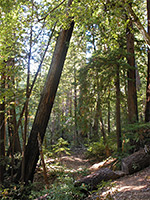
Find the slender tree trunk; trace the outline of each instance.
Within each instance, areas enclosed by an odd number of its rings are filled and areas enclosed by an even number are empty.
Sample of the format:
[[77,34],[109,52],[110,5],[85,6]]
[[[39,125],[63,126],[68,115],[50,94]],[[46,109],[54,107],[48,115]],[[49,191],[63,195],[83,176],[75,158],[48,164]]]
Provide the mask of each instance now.
[[138,115],[137,100],[136,83],[136,73],[135,64],[134,47],[134,34],[132,32],[133,27],[132,22],[131,20],[130,20],[127,26],[127,30],[126,34],[127,40],[127,54],[128,52],[127,59],[128,63],[130,66],[127,73],[128,79],[128,111],[129,123],[133,123],[137,121],[138,121]]
[[108,135],[110,135],[110,128],[111,130],[110,123],[110,112],[111,108],[110,103],[110,93],[109,91],[108,100]]
[[55,30],[56,24],[57,23],[55,23],[50,35],[49,34],[49,39],[46,47],[44,52],[40,63],[37,71],[34,78],[29,91],[28,96],[28,97],[25,102],[21,111],[19,119],[17,125],[16,130],[18,131],[20,125],[22,126],[21,124],[23,115],[24,115],[25,110],[27,105],[32,92],[34,86],[37,79],[39,73],[41,69],[45,56],[51,41],[53,35]]
[[[96,71],[96,76],[97,90],[98,90],[97,93],[97,99],[95,112],[94,123],[93,128],[93,132],[94,140],[97,141],[98,139],[99,126],[100,114],[101,110],[100,105],[100,93],[99,89],[100,91],[100,87],[99,80],[98,71]],[[94,50],[96,50],[96,47],[94,46]],[[94,41],[93,40],[93,45],[94,45]]]
[[[8,131],[10,139],[14,141],[12,145],[14,146],[12,147],[10,146],[8,150],[7,155],[9,155],[11,150],[14,149],[14,153],[22,152],[21,147],[19,136],[17,128],[16,114],[15,103],[15,93],[14,95],[13,104],[10,104],[9,107],[7,114],[8,114],[7,118],[8,126]],[[11,84],[10,84],[8,83],[8,88],[10,89],[11,87],[12,82],[14,86],[15,84],[14,77],[8,77],[8,82],[9,82],[10,80]],[[14,64],[14,59],[11,61],[13,62],[12,67]]]
[[18,131],[16,129],[16,114],[15,105],[11,105],[10,111],[9,109],[8,112],[8,120],[7,118],[8,125],[8,129],[9,137],[12,138],[13,136],[14,140],[13,138],[14,142],[14,146],[13,144],[14,147],[9,146],[11,147],[8,150],[8,154],[7,152],[8,156],[10,154],[10,150],[13,148],[14,148],[14,153],[22,152],[19,138]]
[[[100,99],[100,95],[98,90],[98,92],[96,106],[94,121],[93,130],[94,141],[97,141],[99,138],[99,131],[100,129],[103,136],[103,137],[105,143],[105,133],[104,126],[103,122],[101,109],[100,102],[101,102]],[[99,126],[99,121],[101,124],[101,126]]]
[[74,65],[74,113],[75,127],[75,132],[74,130],[75,134],[74,133],[75,144],[79,145],[77,144],[79,144],[78,131],[77,116],[77,86],[76,73],[76,69]]
[[93,128],[93,137],[94,141],[97,141],[98,137],[99,127],[100,111],[100,105],[99,98],[98,98],[95,111],[94,123]]
[[[15,103],[15,92],[13,95],[13,100],[12,98],[13,103],[14,104],[10,103],[9,108],[7,113],[8,113],[7,119],[8,125],[8,132],[10,137],[12,137],[11,140],[13,140],[13,147],[10,146],[9,150],[8,148],[8,153],[7,153],[9,156],[10,150],[14,149],[14,153],[22,152],[21,147],[19,136],[17,128],[16,114]],[[15,80],[13,75],[11,76],[7,76],[8,85],[7,83],[6,87],[11,90],[12,84],[15,88]],[[15,66],[14,58],[11,58],[7,61],[6,66],[9,67],[11,66],[13,69]]]
[[[33,181],[34,173],[39,156],[39,152],[38,145],[37,136],[39,132],[40,134],[41,140],[43,141],[50,115],[54,101],[59,82],[63,67],[70,41],[74,25],[74,22],[72,22],[69,29],[67,30],[63,30],[61,31],[57,40],[51,64],[45,84],[37,111],[32,128],[25,151],[25,178],[24,180],[27,184],[28,180]],[[19,182],[21,171],[19,168],[16,178]]]
[[[3,102],[0,102],[0,184],[2,184],[4,180],[5,164],[4,165],[5,155],[5,99],[3,99]],[[5,78],[3,74],[1,76],[1,89],[4,90],[5,88]]]
[[121,127],[120,112],[120,78],[119,69],[119,65],[115,66],[117,67],[116,74],[116,126],[117,142],[117,148],[118,152],[121,152],[122,150],[122,146],[121,131]]
[[25,155],[24,157],[26,143],[27,137],[28,120],[29,106],[29,99],[30,95],[29,91],[30,77],[30,64],[32,52],[32,38],[33,32],[32,28],[33,8],[33,0],[31,0],[32,4],[32,11],[31,20],[30,35],[30,44],[28,60],[27,71],[27,79],[26,94],[26,99],[25,114],[24,132],[23,133],[23,143],[22,147],[23,145],[22,152],[22,171],[21,178],[22,182],[24,182],[25,176]]
[[104,146],[106,143],[106,134],[104,124],[102,115],[102,111],[100,109],[100,123],[101,125],[100,126],[103,138]]
[[[147,74],[147,80],[146,95],[146,102],[145,117],[145,122],[150,122],[150,48],[148,48],[148,59]],[[148,0],[147,1],[147,12],[148,28],[148,33],[150,37],[150,1]]]

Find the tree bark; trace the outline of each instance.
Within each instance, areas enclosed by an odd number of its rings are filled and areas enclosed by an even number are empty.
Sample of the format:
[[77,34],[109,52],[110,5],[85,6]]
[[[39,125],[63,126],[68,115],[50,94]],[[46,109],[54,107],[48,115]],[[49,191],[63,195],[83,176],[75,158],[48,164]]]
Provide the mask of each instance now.
[[22,118],[23,116],[27,105],[32,92],[34,86],[37,79],[39,73],[41,69],[45,56],[51,41],[52,37],[53,36],[56,25],[56,24],[55,22],[54,27],[52,30],[51,34],[50,34],[48,42],[44,52],[40,63],[36,73],[35,75],[28,94],[28,99],[26,99],[26,100],[21,111],[19,119],[17,125],[16,130],[18,131],[20,124],[21,126]]
[[[103,137],[103,141],[105,145],[106,143],[106,134],[104,125],[102,113],[101,106],[101,102],[100,91],[99,91],[101,87],[102,83],[99,82],[98,71],[96,71],[96,75],[97,89],[98,89],[97,94],[97,100],[96,105],[94,124],[93,128],[94,138],[96,142],[99,138],[98,131],[99,133],[99,127],[100,129]],[[100,128],[99,125],[99,120],[100,122]]]
[[30,77],[30,67],[32,52],[32,43],[33,29],[32,25],[33,17],[33,0],[31,0],[32,6],[31,22],[30,33],[30,40],[29,47],[30,45],[28,56],[27,74],[27,78],[26,93],[25,115],[24,121],[25,119],[24,126],[23,136],[22,153],[22,171],[21,180],[24,181],[25,173],[24,175],[25,169],[25,157],[24,155],[26,143],[27,137],[28,120],[29,108],[29,99],[30,95],[29,91]]
[[109,95],[110,97],[110,93],[109,91],[108,100],[108,118],[107,116],[108,120],[108,135],[110,135],[111,126],[110,123],[110,114],[111,110],[110,101],[109,97],[110,99]]
[[76,75],[76,68],[74,65],[74,117],[75,125],[74,129],[75,127],[74,134],[74,144],[77,145],[79,144],[79,138],[78,129],[77,114],[77,82],[76,78],[77,80]]
[[127,4],[126,0],[122,0],[123,4],[123,9],[124,7],[127,12],[128,13],[129,13],[133,20],[133,21],[141,33],[143,35],[144,39],[149,46],[150,46],[150,36],[146,31],[143,26],[138,17],[135,13],[133,9],[132,10],[132,6],[128,3]]
[[102,111],[100,109],[100,125],[103,138],[104,146],[106,143],[106,134],[104,124],[102,115]]
[[112,169],[106,168],[102,168],[96,172],[89,175],[80,179],[75,182],[75,186],[81,186],[82,184],[83,183],[87,185],[89,190],[92,190],[97,189],[98,184],[99,184],[103,181],[114,180],[121,177],[125,175],[123,172],[115,171],[117,172],[110,170]]
[[[19,136],[17,128],[16,114],[15,101],[15,93],[13,93],[13,97],[12,101],[13,103],[14,104],[10,103],[9,108],[7,114],[8,114],[7,118],[8,126],[8,131],[10,139],[10,146],[8,150],[7,155],[12,154],[12,150],[15,153],[19,153],[19,152],[21,153],[22,152],[21,147]],[[12,75],[7,77],[8,82],[7,86],[11,91],[12,84],[15,88],[15,80],[14,75]],[[6,66],[10,67],[11,65],[13,69],[15,66],[14,58],[8,58],[10,59],[6,62]]]
[[19,136],[18,132],[16,128],[17,123],[16,120],[16,114],[15,105],[10,105],[10,108],[7,113],[8,115],[7,119],[8,125],[8,131],[10,139],[11,143],[10,141],[10,146],[8,150],[7,154],[8,156],[11,152],[13,148],[13,152],[16,153],[22,152],[21,147]]
[[[146,95],[146,102],[145,117],[145,122],[150,122],[150,48],[148,48],[148,59],[147,74],[147,80]],[[148,34],[150,37],[150,1],[148,0],[147,1],[147,12],[148,28]]]
[[[4,175],[5,167],[4,163],[5,155],[5,104],[4,100],[6,99],[3,99],[3,102],[0,102],[0,184],[2,184],[4,180]],[[5,88],[5,78],[3,74],[1,76],[1,89],[4,90]]]
[[140,151],[134,153],[127,157],[122,160],[122,171],[126,173],[124,174],[132,174],[145,168],[146,166],[147,168],[150,164],[150,154],[146,153],[143,148],[142,150],[138,150]]
[[99,139],[99,134],[98,136],[99,129],[99,125],[100,111],[101,113],[100,108],[100,98],[98,93],[98,95],[96,104],[95,115],[94,119],[93,132],[93,140],[96,141]]
[[122,143],[121,132],[121,128],[120,113],[120,79],[119,68],[119,64],[115,67],[117,67],[116,76],[116,126],[117,142],[117,148],[118,152],[121,152],[122,150]]
[[[59,82],[63,67],[70,41],[72,33],[73,32],[74,22],[71,22],[70,27],[67,31],[63,29],[60,33],[56,43],[55,50],[53,54],[53,56],[51,64],[45,84],[41,97],[39,105],[36,114],[28,142],[28,143],[25,150],[25,175],[24,182],[28,184],[28,180],[33,181],[34,173],[39,156],[39,152],[38,145],[37,136],[39,132],[40,134],[41,140],[43,141],[50,115],[54,101]],[[17,172],[16,180],[19,181],[21,173],[20,174],[21,170],[19,169],[18,174]]]
[[127,73],[128,79],[128,111],[129,123],[133,123],[137,121],[138,121],[138,115],[137,100],[136,83],[136,73],[135,64],[134,47],[134,34],[132,32],[133,27],[132,22],[131,20],[130,20],[127,26],[126,34],[127,40],[127,53],[128,53],[127,57],[127,61],[129,65],[129,68]]

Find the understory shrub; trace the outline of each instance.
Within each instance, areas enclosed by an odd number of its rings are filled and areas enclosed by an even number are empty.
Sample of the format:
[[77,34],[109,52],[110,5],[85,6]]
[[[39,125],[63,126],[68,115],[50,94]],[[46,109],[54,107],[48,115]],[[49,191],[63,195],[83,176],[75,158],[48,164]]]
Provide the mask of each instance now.
[[43,190],[40,192],[35,192],[34,189],[31,193],[30,198],[32,197],[33,199],[38,197],[43,196],[45,195],[47,200],[62,200],[60,199],[67,200],[80,200],[84,199],[85,195],[83,192],[80,192],[84,189],[86,192],[86,187],[83,185],[79,187],[75,187],[74,185],[74,181],[73,177],[72,177],[68,174],[63,173],[63,174],[60,175],[50,187],[51,188]]
[[100,160],[100,161],[104,159],[106,157],[105,146],[103,143],[102,139],[101,141],[95,142],[90,143],[88,146],[87,150],[86,155],[88,158],[92,158],[92,160]]

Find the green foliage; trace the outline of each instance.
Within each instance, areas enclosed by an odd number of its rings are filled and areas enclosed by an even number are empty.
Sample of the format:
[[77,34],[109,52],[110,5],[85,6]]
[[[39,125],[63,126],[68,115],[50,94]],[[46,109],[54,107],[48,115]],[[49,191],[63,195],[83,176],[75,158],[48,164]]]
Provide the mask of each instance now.
[[108,180],[110,181],[102,181],[98,186],[98,190],[101,190],[106,187],[112,187],[112,180]]
[[[47,40],[48,33],[57,18],[57,25],[55,33],[47,54],[43,64],[45,66],[40,71],[40,76],[34,88],[29,104],[29,120],[28,135],[32,127],[32,124],[35,114],[48,69],[50,64],[55,42],[60,28],[68,28],[68,22],[73,18],[75,22],[75,29],[72,38],[71,47],[68,53],[68,58],[65,63],[63,74],[60,82],[51,117],[51,128],[46,137],[51,139],[51,144],[55,144],[52,152],[45,150],[48,156],[54,155],[59,158],[64,154],[69,155],[68,141],[75,141],[75,137],[84,138],[83,142],[93,138],[93,125],[95,121],[97,99],[100,95],[100,107],[102,114],[105,128],[107,129],[108,121],[108,102],[110,102],[110,135],[106,129],[107,142],[111,152],[115,151],[116,136],[115,134],[115,99],[116,101],[115,87],[116,65],[120,65],[121,110],[122,130],[123,134],[122,138],[124,147],[124,154],[134,149],[138,146],[142,146],[150,141],[149,128],[149,124],[141,124],[127,125],[127,70],[129,66],[126,61],[126,29],[127,23],[121,2],[116,2],[115,7],[113,1],[108,1],[107,4],[103,1],[93,0],[94,1],[84,0],[82,1],[74,0],[70,8],[66,14],[67,1],[65,1],[59,6],[59,1],[35,1],[32,9],[32,3],[24,0],[4,0],[0,2],[0,68],[0,73],[6,75],[6,88],[1,88],[0,102],[6,100],[6,114],[12,107],[16,109],[16,119],[18,120],[23,104],[26,99],[25,95],[26,91],[26,69],[28,60],[30,37],[29,33],[32,25],[33,34],[32,44],[31,66],[35,67],[41,59]],[[146,49],[140,35],[136,30],[131,30],[136,32],[135,41],[136,61],[140,75],[141,89],[138,93],[139,111],[142,116],[144,112],[144,106],[146,79],[146,73],[147,58]],[[100,138],[100,142],[93,142],[88,147],[87,156],[91,158],[101,160],[106,157],[105,151],[106,147]],[[145,2],[136,1],[133,5],[144,25],[145,21]],[[4,195],[8,192],[16,194],[20,192],[18,186],[10,186],[10,190],[5,190]],[[52,191],[55,197],[59,195],[54,192],[55,189],[65,191],[65,185],[55,185]],[[98,115],[98,129],[96,134],[101,138],[100,117]],[[6,161],[2,160],[6,164],[6,170],[11,167],[11,161],[6,157]],[[31,69],[30,86],[32,81],[35,69]],[[119,162],[123,155],[118,155]],[[21,138],[21,130],[19,129],[20,140]],[[24,120],[22,120],[22,127],[24,127]],[[59,138],[62,134],[65,139]],[[66,192],[67,198],[71,195]],[[8,62],[12,59],[14,64]],[[45,20],[39,20],[46,16]],[[129,141],[133,142],[132,146]],[[18,168],[17,164],[14,169]],[[69,186],[67,184],[67,192]]]
[[52,150],[54,154],[55,155],[59,157],[60,157],[64,154],[70,155],[69,151],[70,149],[68,147],[69,143],[62,138],[59,138],[57,143],[51,147],[53,147],[53,149]]
[[49,200],[58,200],[62,199],[67,200],[78,200],[83,199],[84,195],[81,191],[84,187],[85,190],[87,188],[85,186],[77,187],[74,186],[74,181],[73,176],[72,178],[69,174],[63,173],[62,170],[59,174],[59,172],[54,172],[57,174],[57,178],[53,184],[51,185],[50,189],[42,190],[44,191],[37,192],[33,190],[32,191],[30,197],[35,198],[46,194],[46,198]]
[[[116,183],[112,183],[112,180],[108,180],[110,181],[102,181],[97,187],[99,188],[95,191],[91,191],[97,194],[97,196],[100,196],[103,191],[105,191],[109,190],[116,185],[114,184]],[[114,199],[109,192],[103,199],[106,200],[114,200]]]
[[105,150],[105,146],[103,142],[103,140],[101,140],[97,142],[90,143],[87,149],[86,155],[88,158],[97,159],[95,160],[100,160],[100,161],[104,159],[106,157]]
[[3,187],[3,185],[0,189],[0,196],[1,200],[14,200],[18,199],[22,200],[29,199],[33,199],[31,198],[30,197],[30,193],[32,188],[32,184],[28,184],[28,186],[25,186],[20,183],[21,184],[11,184],[6,187]]
[[123,139],[124,151],[127,152],[134,150],[138,150],[145,145],[150,144],[150,127],[149,123],[136,123],[132,124],[128,124],[128,126],[124,127],[123,128]]
[[48,199],[54,199],[56,200],[63,199],[67,200],[80,199],[84,196],[80,191],[79,188],[74,187],[73,179],[67,176],[67,175],[65,176],[60,177],[59,176],[58,183],[53,184],[52,188],[49,191]]

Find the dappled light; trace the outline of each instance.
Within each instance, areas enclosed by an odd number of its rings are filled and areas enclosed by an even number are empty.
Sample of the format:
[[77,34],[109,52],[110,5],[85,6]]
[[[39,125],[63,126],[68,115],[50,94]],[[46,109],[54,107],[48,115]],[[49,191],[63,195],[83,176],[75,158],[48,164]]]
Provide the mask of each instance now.
[[150,0],[51,0],[0,0],[0,7],[0,200],[8,200],[96,200],[150,200],[150,63]]
[[150,181],[146,179],[150,172],[150,167],[149,167],[144,170],[143,171],[133,175],[127,176],[116,181],[114,181],[108,190],[102,192],[100,196],[104,198],[105,197],[109,194],[116,200],[126,200],[135,199],[139,200],[144,199],[148,200],[150,197]]

